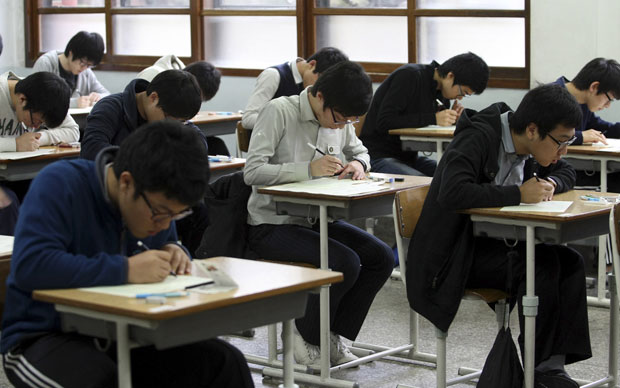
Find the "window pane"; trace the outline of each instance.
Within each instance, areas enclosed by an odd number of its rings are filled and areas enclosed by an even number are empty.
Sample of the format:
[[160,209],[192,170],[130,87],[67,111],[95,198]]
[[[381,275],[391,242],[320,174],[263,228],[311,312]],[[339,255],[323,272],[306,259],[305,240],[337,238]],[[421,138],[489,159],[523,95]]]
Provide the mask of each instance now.
[[319,8],[403,8],[407,8],[407,0],[357,0],[353,1],[349,0],[316,0],[316,7]]
[[470,51],[482,57],[490,66],[525,67],[525,22],[523,18],[481,18],[459,17],[422,17],[417,19],[418,47],[418,63],[430,63],[433,59],[441,62],[455,55]]
[[317,47],[333,46],[339,48],[345,52],[351,60],[358,61],[403,63],[408,62],[407,47],[407,19],[403,16],[347,16],[337,15],[327,16],[317,16]]
[[39,0],[38,3],[40,8],[55,7],[104,7],[104,0]]
[[[280,17],[232,16],[204,17],[204,45],[205,59],[220,67],[247,68],[263,68],[279,64],[294,59],[297,52],[297,41],[296,18],[285,16]],[[251,39],[248,39],[248,31],[251,31]]]
[[123,8],[189,8],[189,0],[112,0],[112,7]]
[[79,31],[97,32],[101,35],[107,48],[106,38],[105,17],[103,14],[45,14],[40,16],[40,45],[42,53],[52,50],[64,50],[69,40]]
[[296,9],[296,0],[204,0],[204,9],[271,9],[269,10],[278,9]]
[[179,56],[191,56],[191,46],[190,15],[113,15],[113,30],[115,46],[115,54],[122,55],[131,55],[158,56],[172,54]]
[[417,0],[417,8],[428,9],[494,9],[517,10],[524,10],[524,0]]

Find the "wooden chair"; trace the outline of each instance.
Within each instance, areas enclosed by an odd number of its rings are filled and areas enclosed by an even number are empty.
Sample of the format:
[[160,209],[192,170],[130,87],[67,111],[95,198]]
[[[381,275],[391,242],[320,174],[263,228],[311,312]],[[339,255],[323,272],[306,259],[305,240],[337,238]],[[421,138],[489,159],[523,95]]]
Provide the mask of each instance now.
[[[406,257],[404,239],[410,239],[414,232],[421,213],[424,202],[430,186],[402,190],[396,194],[393,208],[396,239],[403,283],[406,283],[405,276],[407,270],[416,270],[413,268],[406,269]],[[446,374],[446,340],[448,333],[435,328],[436,336],[436,353],[435,359],[436,367],[436,387],[441,388],[471,380],[479,377],[482,371],[476,371],[447,381]],[[474,299],[481,300],[487,303],[496,303],[496,316],[499,328],[503,324],[505,315],[509,310],[505,308],[507,295],[504,291],[495,289],[466,289],[462,299]],[[428,360],[432,355],[418,351],[419,321],[419,315],[414,311],[410,309],[410,343],[414,346],[410,353],[410,358],[415,359]],[[398,385],[397,387],[407,388],[407,385]]]
[[360,136],[362,129],[366,116],[366,114],[363,114],[365,115],[359,117],[359,122],[358,122],[354,124],[356,136]]
[[243,127],[241,121],[238,121],[236,126],[237,148],[237,156],[241,158],[241,152],[248,152],[249,144],[250,139],[252,131],[251,129],[247,129]]

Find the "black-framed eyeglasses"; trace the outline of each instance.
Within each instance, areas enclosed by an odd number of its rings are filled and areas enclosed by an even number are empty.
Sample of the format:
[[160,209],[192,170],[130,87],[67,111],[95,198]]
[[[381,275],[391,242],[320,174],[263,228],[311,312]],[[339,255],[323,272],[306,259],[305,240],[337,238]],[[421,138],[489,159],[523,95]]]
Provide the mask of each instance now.
[[608,99],[608,104],[610,104],[614,101],[616,100],[614,99],[613,99],[609,96],[608,92],[604,92],[604,93]]
[[359,122],[359,117],[355,117],[357,118],[353,120],[347,120],[341,121],[337,120],[334,113],[333,108],[330,108],[334,124],[339,125],[354,124]]
[[572,144],[577,138],[576,136],[572,136],[569,140],[562,142],[561,142],[555,138],[549,133],[547,135],[557,144],[558,148],[558,150],[565,148]]
[[469,94],[464,93],[460,84],[457,84],[458,90],[459,90],[459,94],[457,94],[457,97],[468,97],[471,95]]
[[151,218],[153,222],[162,222],[168,219],[172,221],[177,221],[182,219],[188,216],[193,213],[191,207],[176,214],[168,212],[159,212],[155,210],[148,199],[144,193],[140,193],[140,195],[144,200],[150,210],[152,215]]

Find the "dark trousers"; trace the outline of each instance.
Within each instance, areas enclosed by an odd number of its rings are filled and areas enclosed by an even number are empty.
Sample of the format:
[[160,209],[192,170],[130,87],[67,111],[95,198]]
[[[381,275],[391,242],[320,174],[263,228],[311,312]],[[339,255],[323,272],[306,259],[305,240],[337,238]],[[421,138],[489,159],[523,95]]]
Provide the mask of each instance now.
[[407,160],[401,160],[394,158],[380,158],[371,160],[372,171],[375,172],[406,175],[423,176],[433,176],[437,166],[437,161],[419,154],[415,159]]
[[[361,229],[342,221],[337,221],[329,224],[328,235],[329,268],[335,271],[342,272],[344,276],[343,282],[332,284],[330,291],[330,325],[332,331],[353,341],[357,336],[376,294],[391,274],[394,260],[392,251],[385,243]],[[262,258],[275,260],[308,263],[320,268],[320,242],[319,227],[318,223],[312,228],[294,225],[270,225],[250,226],[249,233],[250,248]],[[296,327],[306,341],[315,345],[320,345],[320,306],[319,295],[310,295],[304,317],[296,320]]]
[[[3,356],[3,362],[5,373],[9,380],[16,388],[61,386],[65,388],[112,388],[117,386],[116,348],[112,345],[108,351],[101,351],[96,348],[92,337],[61,333],[50,333],[24,341]],[[246,361],[243,356],[235,347],[221,340],[215,339],[163,350],[156,350],[153,346],[131,349],[131,370],[133,387],[197,387],[232,388],[254,387]]]
[[[535,250],[535,292],[538,297],[538,313],[536,319],[535,366],[553,355],[565,355],[567,364],[590,358],[591,352],[587,309],[585,275],[583,259],[579,253],[568,247],[560,245],[537,244]],[[485,238],[476,238],[474,261],[467,284],[467,288],[493,288],[506,290],[507,268],[508,262],[507,253],[509,249],[503,241]],[[512,282],[518,305],[519,321],[521,332],[519,339],[522,355],[524,351],[523,345],[524,319],[521,303],[526,291],[526,243],[517,244],[518,259],[512,261]]]
[[11,201],[11,204],[3,208],[0,208],[0,235],[8,235],[13,236],[18,216],[20,202],[17,197],[15,193],[11,190],[5,187],[0,187],[0,191],[1,189]]
[[210,155],[225,155],[230,156],[229,151],[224,141],[220,138],[212,136],[207,137],[208,153]]

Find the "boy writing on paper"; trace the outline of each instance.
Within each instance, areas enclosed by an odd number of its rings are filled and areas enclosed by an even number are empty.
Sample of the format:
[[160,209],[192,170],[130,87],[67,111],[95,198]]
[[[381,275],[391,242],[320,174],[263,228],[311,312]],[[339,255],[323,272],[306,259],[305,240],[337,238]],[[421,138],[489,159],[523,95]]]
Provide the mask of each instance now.
[[[319,224],[302,218],[276,214],[275,204],[270,196],[257,193],[257,186],[282,184],[338,174],[340,178],[363,179],[370,167],[367,150],[356,136],[352,123],[365,113],[372,95],[371,81],[360,65],[345,60],[331,67],[321,74],[315,84],[297,95],[275,99],[268,103],[258,116],[244,169],[244,181],[254,189],[248,201],[249,244],[251,249],[261,257],[320,265],[319,242]],[[329,223],[329,268],[344,273],[344,281],[330,288],[330,313],[331,327],[330,358],[333,365],[357,359],[343,342],[342,337],[355,340],[376,294],[390,275],[393,267],[393,256],[390,248],[377,238],[358,228],[342,221]],[[295,322],[294,343],[296,363],[308,365],[316,364],[320,356],[319,343],[319,296],[315,295],[309,298],[305,316]],[[316,145],[318,152],[307,144]]]
[[44,54],[36,60],[32,70],[37,72],[48,71],[58,75],[66,81],[71,89],[70,107],[77,108],[92,106],[103,97],[109,94],[108,90],[99,82],[91,68],[99,64],[104,54],[104,42],[102,36],[95,32],[80,31],[70,39],[66,46],[64,52],[53,50]]
[[[179,274],[190,273],[191,263],[187,252],[177,241],[175,222],[188,214],[190,206],[201,200],[205,193],[209,179],[208,157],[199,135],[193,130],[173,121],[167,120],[149,124],[133,132],[119,147],[110,147],[101,151],[94,162],[81,159],[57,162],[45,168],[35,179],[23,205],[17,227],[0,342],[6,375],[15,387],[31,387],[34,381],[43,381],[45,386],[81,387],[92,386],[102,387],[115,386],[117,382],[115,348],[100,351],[91,337],[61,331],[59,316],[52,304],[32,300],[32,291],[38,289],[67,288],[160,282],[172,271]],[[132,375],[134,386],[155,387],[253,387],[247,364],[238,350],[225,342],[215,339],[163,350],[149,346],[132,349]],[[144,251],[137,245],[139,240],[153,249]]]
[[[438,166],[408,250],[407,292],[411,307],[443,331],[447,331],[457,311],[465,288],[489,288],[506,289],[508,255],[513,248],[519,257],[512,260],[512,281],[519,306],[519,321],[522,334],[524,325],[522,298],[525,292],[525,242],[519,242],[515,248],[508,247],[503,240],[474,236],[469,215],[458,213],[459,210],[480,207],[495,207],[551,200],[554,193],[570,190],[575,182],[575,170],[561,159],[574,139],[575,127],[581,122],[581,112],[576,100],[563,88],[557,85],[543,85],[528,92],[514,113],[505,103],[494,104],[479,112],[465,110],[457,124],[455,135]],[[539,302],[536,320],[535,387],[579,387],[566,373],[564,365],[591,357],[586,299],[584,262],[579,253],[563,245],[537,244],[536,249],[536,278],[535,287]],[[523,355],[523,335],[519,339]]]
[[[360,138],[369,151],[374,171],[386,173],[433,176],[437,164],[435,160],[419,155],[417,151],[403,151],[400,137],[391,135],[387,132],[392,129],[415,127],[424,127],[430,125],[450,126],[455,124],[464,108],[458,101],[470,95],[482,93],[486,87],[489,76],[488,66],[481,58],[471,52],[452,57],[440,65],[434,61],[430,65],[407,64],[395,70],[377,89],[362,128]],[[450,109],[451,98],[455,100]]]

